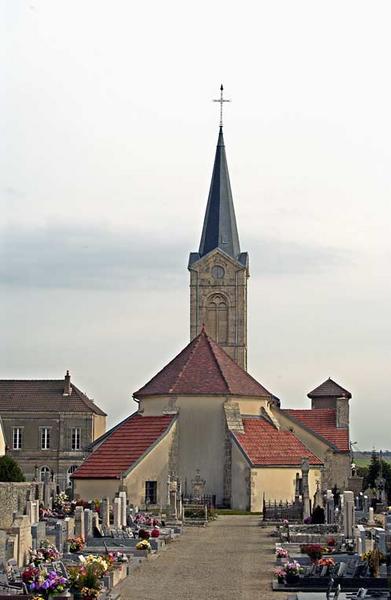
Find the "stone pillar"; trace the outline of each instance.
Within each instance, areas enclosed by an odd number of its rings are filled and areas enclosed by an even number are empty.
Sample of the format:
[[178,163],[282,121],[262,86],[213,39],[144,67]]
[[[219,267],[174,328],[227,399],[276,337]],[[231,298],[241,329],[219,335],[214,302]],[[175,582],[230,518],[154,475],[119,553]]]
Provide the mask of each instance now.
[[310,466],[309,467],[309,462],[307,458],[303,458],[301,467],[302,475],[302,484],[303,506],[303,519],[310,517],[310,508],[309,487],[309,482],[308,482]]
[[114,522],[114,528],[117,529],[121,529],[122,525],[121,510],[121,499],[116,497],[117,498],[114,498],[113,508]]
[[121,503],[121,523],[122,527],[126,527],[127,525],[127,496],[126,491],[121,491],[119,492],[119,496]]
[[88,538],[93,536],[92,517],[92,510],[88,509],[84,509],[84,527],[85,539],[87,540]]
[[77,537],[81,537],[85,540],[84,518],[84,511],[83,507],[79,506],[78,505],[75,509],[75,536]]
[[368,521],[368,525],[375,525],[374,516],[374,509],[373,507],[369,507],[369,509],[368,514],[369,512]]
[[39,513],[39,510],[37,511],[37,503],[38,502],[29,500],[26,505],[26,512],[30,519],[31,526],[39,521],[39,514],[37,516],[37,512]]
[[75,532],[74,531],[75,526],[75,522],[73,518],[69,517],[64,518],[65,535],[66,541],[71,538],[74,537]]
[[332,490],[327,490],[326,495],[326,523],[329,524],[333,524],[335,521],[335,511],[334,496],[332,492]]
[[110,527],[110,502],[109,498],[103,498],[100,505],[100,515],[102,523],[102,526],[103,530],[111,528]]
[[353,530],[355,522],[355,513],[354,496],[353,492],[349,491],[345,491],[343,494],[344,501],[343,504],[343,519],[344,533],[345,537],[351,539],[353,536]]
[[295,482],[295,504],[298,505],[300,504],[300,474],[298,473],[296,473]]
[[63,525],[62,521],[57,521],[55,525],[55,545],[58,551],[61,553],[63,552],[64,544],[64,538]]

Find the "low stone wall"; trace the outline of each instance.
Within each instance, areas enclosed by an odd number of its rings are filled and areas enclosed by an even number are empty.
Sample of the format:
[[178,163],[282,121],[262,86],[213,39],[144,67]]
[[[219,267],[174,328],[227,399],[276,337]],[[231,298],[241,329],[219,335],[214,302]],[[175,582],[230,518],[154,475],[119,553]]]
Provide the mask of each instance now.
[[29,482],[0,482],[0,529],[6,529],[12,526],[13,518],[13,513],[17,512],[23,514],[26,509],[27,500],[33,500],[37,498],[42,499],[43,489],[43,483]]

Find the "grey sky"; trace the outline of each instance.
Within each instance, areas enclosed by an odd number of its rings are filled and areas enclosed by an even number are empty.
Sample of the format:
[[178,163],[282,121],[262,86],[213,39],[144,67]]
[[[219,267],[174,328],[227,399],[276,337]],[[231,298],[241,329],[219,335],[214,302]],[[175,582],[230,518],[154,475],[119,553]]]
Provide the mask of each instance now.
[[187,253],[198,248],[217,138],[218,108],[212,104],[222,80],[231,103],[225,109],[225,139],[242,249],[250,253],[249,312],[249,371],[288,406],[307,406],[305,393],[330,376],[352,391],[352,437],[362,448],[391,447],[389,405],[390,352],[391,165],[390,2],[331,1],[221,2],[166,2],[1,0],[0,39],[0,177],[1,377],[61,377],[69,367],[75,382],[109,412],[111,424],[130,412],[130,395],[189,341]]

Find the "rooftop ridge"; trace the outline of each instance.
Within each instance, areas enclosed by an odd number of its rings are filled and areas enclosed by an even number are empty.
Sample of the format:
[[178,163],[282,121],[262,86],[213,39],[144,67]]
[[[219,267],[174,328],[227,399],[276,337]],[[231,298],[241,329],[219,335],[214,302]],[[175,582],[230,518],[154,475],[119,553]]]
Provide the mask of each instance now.
[[[226,378],[222,368],[218,359],[215,353],[213,345],[214,340],[203,330],[202,331],[206,337],[214,360],[223,379],[228,390],[228,393],[232,394],[232,390]],[[227,356],[230,358],[228,354]]]
[[174,392],[174,389],[183,376],[184,372],[187,367],[197,348],[200,342],[201,336],[199,335],[196,339],[194,344],[189,354],[189,355],[182,368],[179,372],[174,384],[169,388],[169,393]]

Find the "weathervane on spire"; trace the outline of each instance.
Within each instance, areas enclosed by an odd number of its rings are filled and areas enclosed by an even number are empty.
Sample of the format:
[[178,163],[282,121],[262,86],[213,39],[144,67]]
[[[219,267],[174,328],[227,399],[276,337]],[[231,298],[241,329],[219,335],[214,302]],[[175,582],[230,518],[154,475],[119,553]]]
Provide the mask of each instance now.
[[231,100],[223,98],[223,93],[224,87],[223,89],[223,84],[221,84],[220,89],[220,99],[216,99],[212,100],[215,102],[219,102],[220,104],[220,127],[223,127],[223,103],[226,102],[230,102]]

